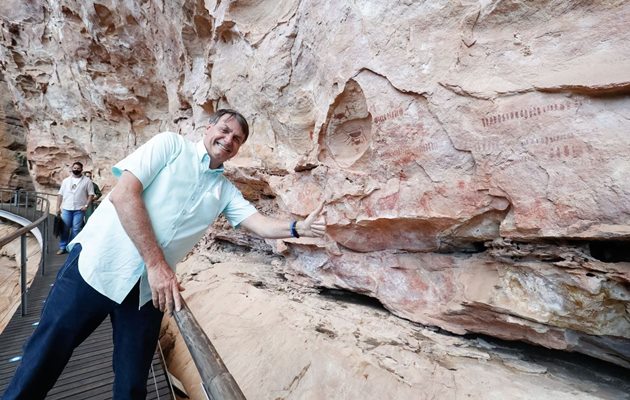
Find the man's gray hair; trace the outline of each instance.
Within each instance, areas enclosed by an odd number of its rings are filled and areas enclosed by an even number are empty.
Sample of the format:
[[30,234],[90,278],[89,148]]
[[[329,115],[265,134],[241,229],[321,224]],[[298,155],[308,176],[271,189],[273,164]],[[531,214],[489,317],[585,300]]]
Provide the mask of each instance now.
[[236,111],[231,109],[219,109],[209,116],[209,124],[215,125],[221,118],[223,116],[227,114],[235,118],[237,121],[242,131],[245,136],[245,142],[249,135],[249,126],[247,121],[243,115]]

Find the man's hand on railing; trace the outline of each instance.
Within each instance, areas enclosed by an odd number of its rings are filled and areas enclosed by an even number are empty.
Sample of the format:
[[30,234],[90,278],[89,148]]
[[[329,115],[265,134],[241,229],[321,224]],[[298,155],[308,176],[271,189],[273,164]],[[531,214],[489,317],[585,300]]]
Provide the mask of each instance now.
[[172,313],[174,309],[178,312],[181,308],[181,298],[180,291],[186,290],[178,281],[176,275],[166,262],[162,262],[157,265],[147,265],[148,279],[152,294],[153,306],[163,312]]

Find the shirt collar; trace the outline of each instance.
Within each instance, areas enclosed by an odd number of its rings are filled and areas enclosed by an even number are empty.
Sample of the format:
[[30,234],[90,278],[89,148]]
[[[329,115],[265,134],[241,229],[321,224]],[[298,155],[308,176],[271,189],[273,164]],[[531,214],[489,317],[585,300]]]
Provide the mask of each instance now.
[[198,157],[198,161],[203,164],[204,170],[214,173],[223,173],[224,169],[223,164],[218,167],[219,168],[213,169],[209,169],[211,158],[208,154],[202,139],[196,145],[196,152]]

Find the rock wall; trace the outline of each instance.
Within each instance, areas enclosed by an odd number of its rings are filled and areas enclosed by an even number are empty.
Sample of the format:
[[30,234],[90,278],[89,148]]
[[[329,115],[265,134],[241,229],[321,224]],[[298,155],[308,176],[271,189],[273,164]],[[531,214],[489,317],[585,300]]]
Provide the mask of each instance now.
[[[587,353],[629,367],[630,231],[629,129],[630,125],[630,3],[623,1],[404,1],[393,4],[369,0],[345,4],[331,1],[71,1],[26,2],[10,0],[0,4],[1,34],[0,60],[22,121],[27,127],[27,157],[36,188],[49,190],[59,184],[73,160],[82,160],[107,190],[114,183],[109,167],[160,130],[172,130],[197,140],[208,112],[225,106],[240,109],[249,119],[254,132],[227,173],[260,208],[278,215],[304,216],[324,200],[329,235],[324,241],[302,240],[271,244],[290,258],[295,277],[311,285],[340,288],[373,296],[399,316],[459,333],[474,332]],[[218,228],[213,235],[243,240]]]
[[33,186],[32,179],[29,173],[26,149],[26,133],[24,128],[16,111],[6,83],[1,71],[0,74],[0,183],[0,187],[22,188],[26,190],[33,190]]

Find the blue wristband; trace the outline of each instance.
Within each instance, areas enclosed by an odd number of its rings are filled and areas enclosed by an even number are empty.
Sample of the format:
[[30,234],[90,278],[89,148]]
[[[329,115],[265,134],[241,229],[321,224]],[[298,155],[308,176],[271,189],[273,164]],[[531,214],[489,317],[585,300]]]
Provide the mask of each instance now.
[[296,238],[300,238],[300,236],[297,231],[296,227],[297,221],[296,222],[295,220],[291,222],[290,227],[290,232],[292,237]]

